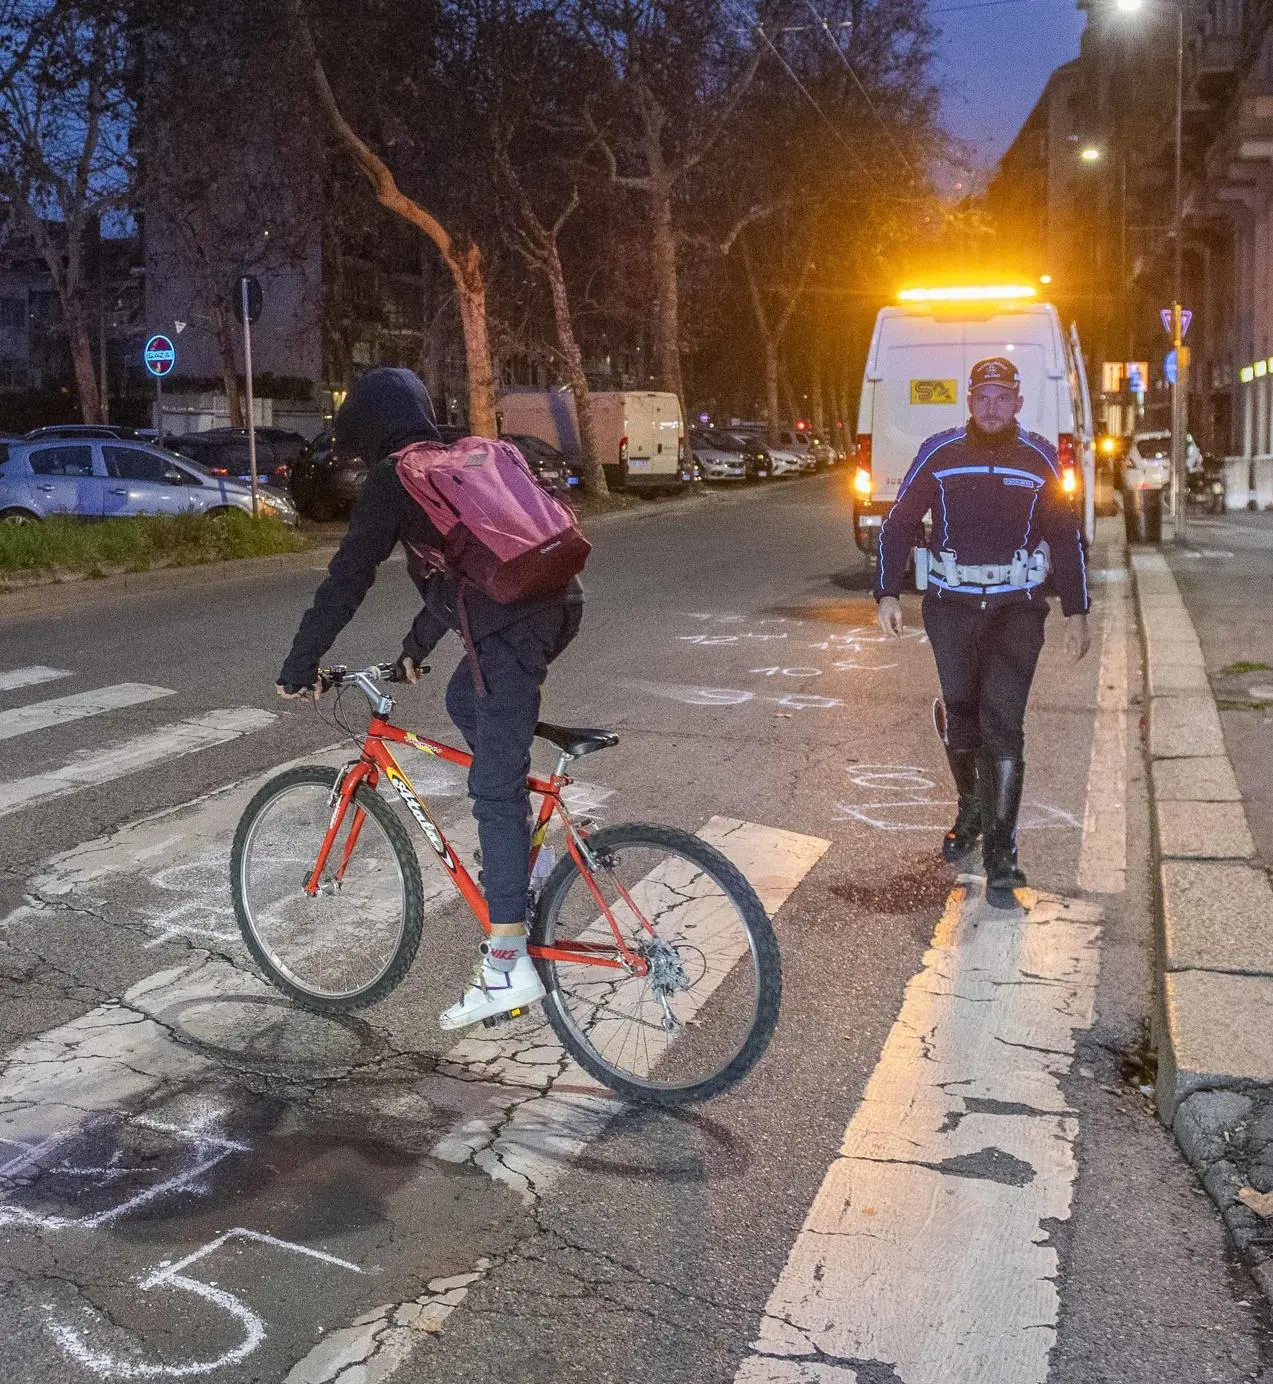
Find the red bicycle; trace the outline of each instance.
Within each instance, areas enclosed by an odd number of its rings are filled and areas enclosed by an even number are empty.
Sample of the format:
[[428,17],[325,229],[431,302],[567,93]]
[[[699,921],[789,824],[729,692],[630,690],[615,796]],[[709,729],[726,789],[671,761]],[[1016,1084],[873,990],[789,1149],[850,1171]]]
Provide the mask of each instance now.
[[[573,820],[562,798],[571,761],[618,743],[614,732],[540,724],[535,732],[561,752],[549,778],[528,777],[528,788],[540,798],[531,844],[530,950],[545,984],[545,1017],[568,1052],[595,1078],[630,1100],[674,1105],[706,1099],[740,1080],[763,1054],[776,1024],[781,994],[781,963],[772,926],[752,886],[718,849],[688,832],[664,826],[631,823],[592,830],[586,820]],[[467,768],[471,754],[390,724],[393,702],[380,685],[394,677],[394,664],[380,664],[355,672],[336,667],[321,674],[330,687],[361,690],[372,709],[360,756],[339,769],[319,766],[292,768],[266,783],[250,801],[238,826],[230,859],[234,908],[246,945],[269,980],[301,1005],[321,1012],[345,1012],[382,999],[402,981],[415,958],[423,926],[421,867],[404,824],[384,793],[393,790],[485,931],[491,929],[484,896],[388,747],[401,744]],[[562,824],[565,851],[549,872],[535,869],[555,818]]]

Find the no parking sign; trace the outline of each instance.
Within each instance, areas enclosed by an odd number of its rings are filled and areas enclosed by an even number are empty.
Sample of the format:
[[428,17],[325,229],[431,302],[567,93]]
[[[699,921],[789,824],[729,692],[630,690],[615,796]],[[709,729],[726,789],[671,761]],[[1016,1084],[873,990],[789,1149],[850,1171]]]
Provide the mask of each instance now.
[[176,363],[176,348],[170,338],[161,334],[156,334],[147,341],[143,349],[143,362],[150,373],[157,378],[171,373]]

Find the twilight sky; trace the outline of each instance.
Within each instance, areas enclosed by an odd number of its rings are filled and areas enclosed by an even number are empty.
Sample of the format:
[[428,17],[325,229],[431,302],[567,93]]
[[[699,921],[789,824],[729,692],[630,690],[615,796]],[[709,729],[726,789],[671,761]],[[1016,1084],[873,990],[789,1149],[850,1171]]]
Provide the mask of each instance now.
[[928,13],[940,30],[938,75],[945,91],[943,111],[948,128],[974,146],[979,165],[988,170],[1011,142],[1055,67],[1077,56],[1085,17],[1072,0],[929,0]]

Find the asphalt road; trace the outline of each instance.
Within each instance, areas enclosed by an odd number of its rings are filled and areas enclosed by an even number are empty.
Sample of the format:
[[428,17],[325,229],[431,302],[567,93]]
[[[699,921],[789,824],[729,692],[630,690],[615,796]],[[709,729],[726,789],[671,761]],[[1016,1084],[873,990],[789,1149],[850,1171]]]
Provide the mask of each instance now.
[[[597,524],[583,633],[552,670],[545,719],[618,729],[619,746],[578,763],[579,798],[600,821],[656,820],[698,831],[719,816],[753,825],[748,871],[771,894],[784,965],[784,1007],[771,1049],[745,1083],[704,1106],[671,1113],[621,1107],[569,1077],[533,1019],[459,1045],[435,1023],[468,974],[475,932],[456,907],[432,907],[417,965],[393,997],[353,1018],[322,1019],[296,1011],[257,978],[236,934],[225,881],[229,839],[253,786],[284,762],[345,759],[351,747],[331,708],[279,704],[271,686],[320,564],[241,579],[227,569],[186,590],[57,592],[39,615],[0,616],[0,1270],[0,1372],[7,1381],[201,1377],[222,1381],[783,1381],[938,1384],[948,1381],[1234,1381],[1265,1378],[1268,1317],[1230,1254],[1215,1213],[1154,1118],[1144,1043],[1152,941],[1145,805],[1137,726],[1138,662],[1117,552],[1093,553],[1098,642],[1087,662],[1069,665],[1054,614],[1031,709],[1022,855],[1033,889],[1017,911],[988,910],[973,876],[958,882],[936,855],[953,804],[930,714],[937,681],[911,598],[906,639],[885,644],[875,632],[865,563],[852,547],[843,478],[831,475]],[[404,568],[391,563],[332,655],[351,665],[393,655],[415,609]],[[473,840],[459,777],[416,755],[403,761],[462,850]],[[460,650],[440,648],[436,676],[398,698],[398,720],[440,734],[444,680]]]

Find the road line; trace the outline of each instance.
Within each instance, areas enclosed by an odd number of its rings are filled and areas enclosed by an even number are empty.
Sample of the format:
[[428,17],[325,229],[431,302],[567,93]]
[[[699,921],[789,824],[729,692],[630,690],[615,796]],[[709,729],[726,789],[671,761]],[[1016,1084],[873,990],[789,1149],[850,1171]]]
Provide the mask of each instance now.
[[[443,1073],[449,1065],[458,1075],[429,1078],[418,1088],[425,1098],[468,1111],[432,1151],[434,1157],[453,1163],[471,1162],[522,1195],[524,1204],[533,1205],[571,1168],[573,1160],[624,1105],[567,1058],[544,1019],[529,1019],[508,1025],[500,1039],[466,1038],[457,1043],[438,1066]],[[358,1361],[362,1384],[381,1384],[408,1358],[425,1333],[435,1333],[490,1270],[490,1261],[482,1259],[469,1274],[430,1283],[422,1296],[368,1313],[347,1328],[328,1334],[287,1375],[283,1384],[328,1384],[338,1379],[349,1361]],[[697,833],[719,849],[748,877],[768,912],[775,914],[831,845],[825,839],[715,816]],[[474,1083],[477,1076],[498,1084]]]
[[0,784],[0,817],[7,814],[134,773],[164,761],[218,745],[273,724],[276,715],[250,706],[220,710],[158,728],[150,733],[101,750],[83,752],[63,766],[40,774]]
[[72,675],[71,671],[39,665],[26,667],[0,672],[0,693],[57,680]]
[[0,740],[7,739],[175,695],[172,689],[137,683],[123,683],[86,692],[30,704],[0,713]]
[[1127,854],[1126,772],[1128,671],[1126,650],[1128,598],[1125,585],[1107,590],[1103,627],[1097,710],[1090,763],[1082,843],[1077,876],[1079,890],[1100,894],[1123,893],[1126,888]]
[[992,910],[960,884],[952,893],[920,973],[912,979],[882,1055],[777,1283],[750,1354],[735,1375],[735,1384],[841,1384],[888,1378],[911,1384],[1045,1384],[1059,1310],[1058,1251],[1050,1241],[1050,1224],[1068,1218],[1076,1172],[1077,1123],[1060,1086],[1075,1048],[1075,1032],[1092,1023],[1098,960],[1099,912],[1094,905],[1030,894],[1027,912]]

